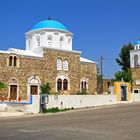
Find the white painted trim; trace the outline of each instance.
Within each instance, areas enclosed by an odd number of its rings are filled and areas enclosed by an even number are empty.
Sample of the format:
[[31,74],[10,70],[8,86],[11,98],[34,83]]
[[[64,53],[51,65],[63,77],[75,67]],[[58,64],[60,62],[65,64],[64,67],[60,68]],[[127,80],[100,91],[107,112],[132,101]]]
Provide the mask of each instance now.
[[49,49],[50,50],[63,52],[70,53],[81,54],[82,52],[81,51],[69,50],[61,48],[56,48],[52,47],[54,48],[42,46],[44,49]]
[[[40,79],[35,75],[36,76],[32,76],[28,79],[27,86],[27,97],[30,96],[31,89],[29,88],[33,85],[38,86],[38,96],[40,92],[40,87],[41,83]],[[37,83],[31,83],[31,80],[37,80],[39,82]]]
[[54,91],[58,92],[57,89],[57,80],[60,79],[62,80],[62,92],[63,90],[63,80],[66,79],[68,80],[68,90],[70,90],[70,80],[67,74],[64,74],[62,73],[57,75],[55,83],[56,83],[56,90]]

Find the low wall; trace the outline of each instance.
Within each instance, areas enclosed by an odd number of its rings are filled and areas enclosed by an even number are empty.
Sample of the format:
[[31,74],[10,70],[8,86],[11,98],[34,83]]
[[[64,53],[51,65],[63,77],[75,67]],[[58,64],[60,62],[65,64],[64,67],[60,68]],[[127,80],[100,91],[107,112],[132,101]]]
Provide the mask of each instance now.
[[[117,100],[116,95],[49,95],[48,98],[48,102],[46,105],[47,108],[57,107],[61,109],[66,108],[80,108],[91,107],[105,105],[116,104],[121,102],[117,102]],[[27,113],[33,113],[35,114],[40,112],[40,95],[34,95],[30,97],[30,102],[18,103],[15,102],[11,103],[6,102],[0,103],[0,111],[21,111]],[[140,94],[133,94],[133,102],[140,101]]]
[[114,95],[57,95],[59,96],[55,95],[49,95],[49,100],[47,105],[45,106],[48,108],[56,107],[61,108],[79,108],[90,107],[104,105],[111,104],[115,104],[117,103],[116,96]]
[[138,93],[139,94],[134,93],[132,94],[133,102],[139,102],[140,100],[140,94]]
[[40,95],[32,95],[29,102],[21,102],[23,101],[19,102],[1,102],[0,105],[0,111],[10,111],[8,112],[12,111],[16,111],[28,113],[32,113],[36,114],[40,112]]

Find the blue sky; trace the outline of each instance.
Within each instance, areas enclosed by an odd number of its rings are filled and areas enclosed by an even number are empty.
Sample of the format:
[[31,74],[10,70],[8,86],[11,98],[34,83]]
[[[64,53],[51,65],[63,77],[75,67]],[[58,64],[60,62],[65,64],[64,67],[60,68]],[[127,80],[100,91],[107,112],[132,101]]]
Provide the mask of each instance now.
[[0,50],[6,50],[11,47],[22,49],[26,48],[25,47],[25,38],[24,34],[31,29],[33,25],[42,20],[46,20],[50,16],[55,20],[59,21],[65,25],[74,35],[73,42],[73,50],[82,50],[82,56],[87,58],[98,62],[98,60],[101,55],[105,58],[109,58],[103,61],[103,73],[105,78],[109,78],[113,77],[116,71],[120,70],[114,59],[117,58],[121,48],[123,45],[129,42],[133,42],[139,38],[140,38],[140,4],[140,0],[0,0]]

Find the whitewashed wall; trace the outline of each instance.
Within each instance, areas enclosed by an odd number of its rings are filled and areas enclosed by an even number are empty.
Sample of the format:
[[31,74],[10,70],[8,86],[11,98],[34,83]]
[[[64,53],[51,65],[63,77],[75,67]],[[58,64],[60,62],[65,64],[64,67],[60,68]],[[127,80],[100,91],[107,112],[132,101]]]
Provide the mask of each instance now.
[[29,104],[25,105],[24,110],[25,113],[32,113],[36,114],[40,112],[40,95],[32,95],[32,104]]
[[133,102],[137,102],[140,101],[140,94],[136,94],[134,93],[132,94],[133,98]]
[[116,96],[114,95],[60,95],[56,96],[54,95],[50,95],[49,97],[49,101],[47,105],[46,104],[47,108],[57,107],[60,108],[77,108],[90,107],[104,105],[111,104],[115,104],[117,103]]
[[[49,103],[45,106],[48,108],[57,107],[61,109],[64,108],[80,108],[91,107],[104,105],[117,104],[118,104],[117,100],[115,95],[57,95],[59,96],[53,95],[49,95],[48,102]],[[26,113],[33,113],[35,114],[40,112],[40,95],[36,95],[32,96],[32,103],[30,104],[7,104],[9,103],[0,104],[0,111],[22,111]],[[133,101],[135,102],[140,101],[140,94],[133,94]]]
[[26,101],[24,105],[24,103],[19,104],[21,103],[15,103],[17,102],[13,103],[15,102],[11,103],[0,103],[0,111],[10,111],[8,112],[15,111],[21,111],[27,113],[32,113],[36,114],[40,112],[40,95],[34,95],[33,94],[32,99],[29,103],[27,102],[26,104]]

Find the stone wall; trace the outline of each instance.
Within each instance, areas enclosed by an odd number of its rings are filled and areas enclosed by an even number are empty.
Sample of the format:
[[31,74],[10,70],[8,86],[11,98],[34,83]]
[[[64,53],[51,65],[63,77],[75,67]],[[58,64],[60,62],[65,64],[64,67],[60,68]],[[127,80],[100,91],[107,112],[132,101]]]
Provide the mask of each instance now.
[[9,55],[7,54],[0,54],[0,78],[2,82],[6,84],[6,88],[2,94],[6,94],[4,95],[8,96],[8,86],[11,80],[14,79],[17,81],[19,92],[18,91],[18,96],[22,98],[23,100],[27,99],[27,83],[29,78],[34,75],[38,76],[43,83],[43,77],[42,72],[43,66],[44,61],[42,59],[36,58],[29,58],[18,56],[19,62],[19,67],[12,67],[7,65],[7,60],[9,57]]
[[132,76],[132,89],[139,89],[139,93],[140,91],[140,84],[136,84],[136,80],[140,80],[140,68],[131,68]]
[[94,93],[98,90],[96,90],[97,86],[97,75],[96,62],[95,64],[91,63],[82,63],[84,62],[80,63],[80,70],[81,68],[80,73],[80,79],[84,77],[87,78],[88,82],[88,90],[89,94],[96,94]]
[[[45,82],[47,82],[51,83],[52,91],[53,92],[57,91],[56,90],[56,77],[61,74],[67,75],[69,77],[70,81],[70,91],[61,92],[60,94],[73,94],[78,91],[79,91],[80,85],[80,54],[76,53],[68,53],[60,51],[57,50],[57,51],[49,49],[44,49],[44,58],[45,62],[44,69],[44,74],[45,72],[44,78]],[[69,64],[68,71],[61,70],[57,70],[56,66],[56,62],[58,58],[61,58],[62,62],[65,59],[67,59]]]
[[110,79],[103,79],[103,93],[105,94],[109,94],[109,86],[113,86],[113,81]]
[[[74,94],[79,91],[80,91],[80,79],[83,77],[88,77],[89,81],[89,89],[88,89],[90,94],[94,94],[96,91],[96,82],[97,84],[96,77],[96,64],[86,63],[80,63],[80,53],[67,52],[51,49],[44,48],[44,58],[28,57],[15,55],[18,57],[19,64],[18,67],[14,67],[8,66],[8,59],[10,55],[5,53],[0,53],[0,80],[4,83],[6,84],[6,88],[2,91],[1,90],[1,95],[4,96],[8,97],[9,84],[12,79],[13,79],[17,82],[18,88],[18,97],[21,97],[22,101],[27,99],[27,89],[28,79],[32,76],[37,76],[40,80],[42,85],[42,83],[44,83],[49,82],[51,87],[51,92],[56,92],[56,77],[61,74],[63,74],[67,76],[70,80],[70,90],[68,91],[62,92],[59,94]],[[56,62],[58,58],[61,58],[62,60],[67,59],[69,63],[69,66],[68,71],[61,70],[57,70],[56,66]]]

